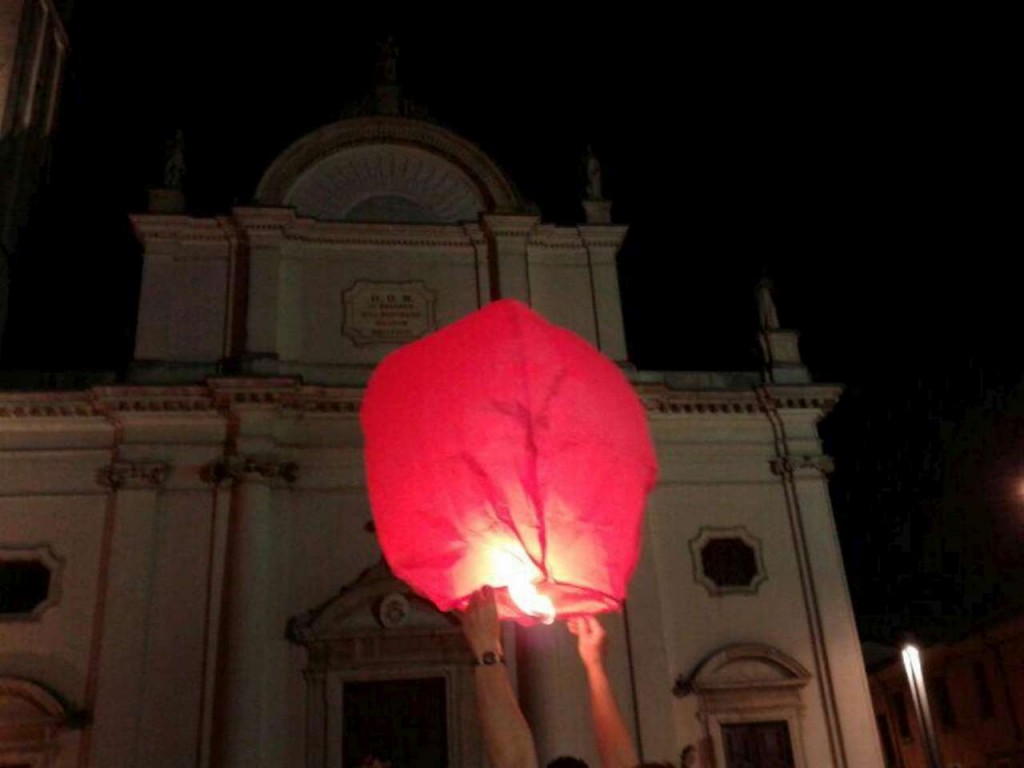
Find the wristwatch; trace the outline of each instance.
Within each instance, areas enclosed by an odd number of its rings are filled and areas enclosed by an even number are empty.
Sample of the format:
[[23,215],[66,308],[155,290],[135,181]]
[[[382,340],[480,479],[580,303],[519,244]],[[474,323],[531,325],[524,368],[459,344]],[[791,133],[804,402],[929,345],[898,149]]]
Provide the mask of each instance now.
[[491,666],[499,664],[506,664],[504,656],[499,654],[494,651],[486,651],[473,661],[472,666]]

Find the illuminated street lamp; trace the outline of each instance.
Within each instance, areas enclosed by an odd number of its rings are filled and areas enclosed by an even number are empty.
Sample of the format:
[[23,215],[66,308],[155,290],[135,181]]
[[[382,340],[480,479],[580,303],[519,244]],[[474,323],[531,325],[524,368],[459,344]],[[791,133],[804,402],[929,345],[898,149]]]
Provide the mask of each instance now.
[[917,718],[930,768],[942,768],[941,761],[923,675],[919,650],[914,644],[906,644],[902,651],[902,657],[910,689]]

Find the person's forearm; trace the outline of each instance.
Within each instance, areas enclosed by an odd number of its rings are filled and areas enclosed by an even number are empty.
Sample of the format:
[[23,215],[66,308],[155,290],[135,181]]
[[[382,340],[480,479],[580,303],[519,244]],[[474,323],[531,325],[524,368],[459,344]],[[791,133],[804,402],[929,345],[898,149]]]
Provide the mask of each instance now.
[[504,665],[477,666],[474,673],[478,707],[484,738],[493,768],[537,768],[535,746],[531,732],[520,710]]
[[595,733],[603,768],[635,768],[639,762],[631,737],[626,728],[603,665],[599,663],[586,664],[586,668],[591,700],[591,709]]

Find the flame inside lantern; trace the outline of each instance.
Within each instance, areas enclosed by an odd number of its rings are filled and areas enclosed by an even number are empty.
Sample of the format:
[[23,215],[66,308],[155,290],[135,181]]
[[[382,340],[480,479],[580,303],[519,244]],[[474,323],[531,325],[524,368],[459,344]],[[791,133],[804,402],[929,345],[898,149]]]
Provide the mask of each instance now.
[[527,565],[523,558],[508,549],[495,549],[492,561],[495,586],[506,587],[511,599],[520,612],[529,617],[540,621],[545,624],[551,624],[555,620],[556,612],[552,599],[538,591],[536,583],[542,580],[542,574],[532,580],[530,573],[539,571],[535,566]]

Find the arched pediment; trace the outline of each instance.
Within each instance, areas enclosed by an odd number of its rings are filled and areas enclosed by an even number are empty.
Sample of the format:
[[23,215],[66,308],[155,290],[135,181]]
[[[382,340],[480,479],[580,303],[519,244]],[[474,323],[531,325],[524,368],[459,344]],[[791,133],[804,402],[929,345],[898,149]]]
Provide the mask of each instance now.
[[42,768],[51,764],[57,749],[59,735],[64,729],[79,727],[86,721],[82,712],[73,712],[59,696],[44,686],[32,680],[8,676],[0,676],[0,765],[22,765]]
[[[287,632],[289,639],[305,648],[308,661],[304,672],[309,706],[307,712],[308,754],[313,756],[309,765],[342,766],[343,745],[351,723],[345,724],[350,700],[357,711],[361,694],[377,708],[413,692],[434,711],[445,710],[449,765],[483,765],[483,751],[473,705],[473,657],[457,621],[418,596],[381,561],[361,574],[323,604],[290,620]],[[378,723],[384,732],[397,733],[404,730],[402,717],[395,708],[384,707]]]
[[812,676],[803,665],[781,650],[764,644],[747,643],[727,646],[714,653],[698,665],[688,679],[678,679],[673,693],[680,697],[693,693],[697,695],[698,716],[705,725],[716,765],[727,765],[726,750],[727,733],[732,729],[744,729],[762,724],[771,727],[771,737],[780,749],[789,749],[795,768],[807,768],[803,731],[804,689]]
[[715,653],[699,665],[690,679],[690,685],[694,691],[702,693],[735,689],[802,687],[810,680],[811,675],[799,662],[776,648],[760,644],[741,644],[727,647]]
[[287,630],[289,638],[301,644],[329,641],[334,639],[378,633],[389,630],[395,630],[432,633],[441,631],[459,634],[457,623],[447,615],[440,612],[430,603],[417,595],[403,582],[395,577],[383,561],[368,569],[324,604],[291,619]]
[[44,722],[56,725],[65,722],[69,715],[66,705],[55,695],[40,684],[22,678],[10,677],[0,677],[0,727],[23,723],[40,723]]
[[294,207],[299,215],[325,221],[369,221],[399,223],[454,223],[474,220],[485,211],[519,211],[523,206],[513,186],[496,165],[479,148],[444,128],[421,121],[391,115],[345,119],[305,136],[286,150],[268,169],[256,190],[258,204]]

